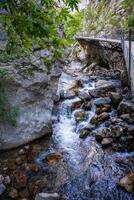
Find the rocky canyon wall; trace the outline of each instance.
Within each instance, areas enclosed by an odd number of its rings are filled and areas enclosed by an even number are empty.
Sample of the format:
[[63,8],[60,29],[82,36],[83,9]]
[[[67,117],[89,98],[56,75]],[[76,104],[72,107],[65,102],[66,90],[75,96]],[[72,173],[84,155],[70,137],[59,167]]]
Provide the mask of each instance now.
[[50,56],[48,50],[40,50],[34,52],[31,59],[25,58],[17,60],[4,64],[0,63],[0,67],[8,70],[9,76],[8,80],[4,84],[5,89],[11,106],[15,106],[18,110],[17,125],[15,128],[7,123],[0,123],[0,150],[8,149],[19,146],[22,144],[27,143],[33,140],[52,133],[51,124],[51,118],[52,114],[53,102],[57,89],[58,80],[62,69],[62,65],[60,61],[56,61],[51,67],[45,66],[44,58]]

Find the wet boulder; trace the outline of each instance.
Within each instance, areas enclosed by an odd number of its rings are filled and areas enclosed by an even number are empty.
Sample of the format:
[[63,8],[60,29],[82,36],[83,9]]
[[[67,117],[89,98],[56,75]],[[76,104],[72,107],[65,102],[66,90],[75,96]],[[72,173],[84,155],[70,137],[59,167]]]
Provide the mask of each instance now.
[[117,104],[119,104],[122,100],[123,98],[121,94],[116,92],[110,92],[109,95],[111,99],[112,103]]
[[102,142],[101,143],[102,147],[107,147],[111,146],[113,141],[112,138],[103,138]]
[[90,123],[91,122],[93,124],[98,125],[99,121],[98,119],[98,115],[94,115],[91,119]]
[[78,95],[80,99],[85,100],[91,100],[91,96],[89,92],[87,91],[89,90],[84,89],[86,90],[83,90],[79,91]]
[[99,115],[98,116],[99,121],[103,121],[108,120],[110,116],[109,117],[109,113],[105,112],[104,112]]
[[78,123],[84,121],[86,119],[87,115],[84,111],[79,111],[74,114],[76,122]]
[[119,114],[119,115],[126,114],[130,114],[130,116],[133,112],[134,114],[134,103],[133,103],[129,101],[123,101],[125,100],[121,101],[117,109],[117,110]]
[[104,130],[100,130],[102,131],[98,131],[95,136],[95,137],[98,142],[100,142],[104,139],[106,135]]
[[111,92],[115,92],[116,90],[116,83],[112,82],[108,82],[100,86],[95,88],[96,89],[90,89],[89,92],[92,97],[103,97],[108,96],[108,93]]
[[102,112],[107,112],[111,111],[111,105],[107,104],[102,107]]
[[82,109],[87,110],[85,111],[91,110],[92,106],[91,102],[89,101],[85,101],[82,106]]
[[97,106],[96,111],[97,114],[100,114],[104,112],[108,112],[111,111],[111,105],[107,104],[103,105],[105,106]]
[[59,200],[60,197],[58,193],[38,193],[35,198],[35,200]]
[[92,129],[92,127],[90,128],[85,128],[80,131],[80,133],[79,137],[81,138],[85,138],[91,133]]
[[111,99],[108,97],[103,97],[105,98],[101,97],[99,98],[98,98],[94,100],[94,104],[97,106],[103,106],[107,104],[110,104],[111,103]]
[[92,117],[90,122],[93,124],[97,125],[101,122],[108,120],[110,116],[109,113],[105,112],[102,112],[102,113],[98,115],[96,114]]
[[98,131],[97,132],[95,136],[96,140],[99,142],[100,142],[105,138],[113,137],[112,136],[112,134],[110,129],[108,128],[104,128]]
[[121,178],[119,182],[119,186],[123,187],[127,192],[132,192],[133,194],[134,190],[134,173],[131,173],[125,176],[126,177]]

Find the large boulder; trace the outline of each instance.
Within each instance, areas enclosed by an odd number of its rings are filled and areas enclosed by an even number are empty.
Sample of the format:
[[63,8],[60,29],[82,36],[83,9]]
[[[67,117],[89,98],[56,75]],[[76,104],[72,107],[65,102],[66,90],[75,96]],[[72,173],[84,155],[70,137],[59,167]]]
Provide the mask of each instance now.
[[18,109],[17,126],[13,127],[12,125],[0,123],[0,149],[3,150],[13,148],[32,141],[43,136],[52,134],[51,121],[52,112],[53,104],[53,100],[57,90],[57,87],[62,65],[60,62],[52,65],[50,70],[44,63],[42,56],[42,51],[40,52],[35,52],[33,55],[32,60],[26,59],[28,58],[19,59],[18,62],[10,63],[0,66],[8,70],[9,74],[9,80],[5,83],[6,93],[12,106],[16,107]]

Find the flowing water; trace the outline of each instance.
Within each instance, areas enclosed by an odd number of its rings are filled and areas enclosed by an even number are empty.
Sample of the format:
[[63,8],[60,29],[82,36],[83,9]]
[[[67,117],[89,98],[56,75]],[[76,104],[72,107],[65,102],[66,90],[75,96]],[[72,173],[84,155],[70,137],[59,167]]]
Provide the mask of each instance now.
[[[65,179],[58,186],[58,192],[69,200],[132,200],[133,198],[130,194],[122,190],[117,184],[120,178],[130,171],[134,170],[134,166],[130,164],[126,165],[120,165],[115,162],[119,157],[119,159],[124,158],[126,159],[130,157],[134,156],[134,153],[124,153],[114,152],[111,150],[103,150],[101,146],[96,142],[94,136],[90,135],[84,139],[79,139],[79,132],[82,128],[87,126],[90,122],[91,118],[95,115],[95,107],[92,103],[92,109],[89,111],[87,111],[87,118],[82,122],[77,125],[75,119],[74,115],[77,111],[81,110],[81,108],[76,111],[71,112],[71,107],[73,103],[79,100],[78,96],[71,99],[65,99],[55,104],[53,111],[53,129],[52,142],[47,152],[43,152],[38,156],[36,161],[43,166],[45,171],[46,167],[43,161],[45,156],[49,153],[56,152],[63,152],[64,158],[65,170],[59,168],[58,172],[54,172],[58,178]],[[60,79],[59,84],[59,90],[63,89],[65,93],[71,85],[76,78],[70,75],[63,73]],[[95,85],[94,81],[89,80],[85,80],[84,84],[83,89],[93,89]],[[64,173],[66,174],[64,177]]]

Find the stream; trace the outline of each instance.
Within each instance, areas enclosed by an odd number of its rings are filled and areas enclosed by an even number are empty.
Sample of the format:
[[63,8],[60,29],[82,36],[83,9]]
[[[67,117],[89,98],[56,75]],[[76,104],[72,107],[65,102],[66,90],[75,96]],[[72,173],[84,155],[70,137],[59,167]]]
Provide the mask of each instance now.
[[[134,166],[130,164],[126,165],[121,165],[115,162],[119,159],[127,159],[134,156],[134,153],[120,152],[115,152],[110,149],[104,150],[96,141],[94,135],[88,135],[84,140],[79,137],[79,131],[88,126],[92,117],[94,116],[96,111],[96,107],[91,100],[92,106],[91,111],[86,111],[86,118],[81,122],[77,124],[75,118],[75,113],[84,110],[80,107],[72,112],[71,108],[74,103],[80,101],[80,97],[71,97],[67,95],[69,89],[77,77],[79,77],[79,72],[76,77],[67,73],[62,73],[59,83],[58,93],[60,91],[64,92],[64,96],[67,96],[55,104],[53,111],[53,129],[52,142],[49,149],[49,153],[58,152],[62,152],[64,156],[64,170],[58,169],[58,173],[56,172],[58,179],[62,179],[65,180],[58,185],[58,192],[62,195],[67,199],[72,200],[132,200],[133,198],[130,194],[122,190],[117,184],[120,178],[121,177],[128,172],[134,170]],[[91,90],[95,88],[95,81],[89,79],[91,78],[82,76],[83,87],[79,90],[84,91]],[[45,167],[43,163],[44,158],[48,153],[45,152],[40,154],[36,161],[46,170],[46,165]],[[78,63],[73,63],[72,69],[78,71],[79,68]],[[103,128],[106,124],[102,123],[99,128]],[[110,114],[112,116],[115,114],[113,109]],[[117,85],[120,85],[120,81],[116,80]],[[66,174],[64,177],[64,173]]]
[[[91,109],[84,109],[83,105],[84,101],[77,95],[69,91],[78,79],[82,81],[79,88],[74,88],[79,90],[79,92],[83,94],[93,90],[97,87],[97,80],[101,86],[104,81],[108,84],[116,84],[117,90],[121,90],[121,85],[119,80],[110,78],[105,80],[103,80],[105,76],[103,78],[99,76],[88,76],[82,72],[80,72],[81,64],[73,61],[71,67],[61,74],[57,94],[60,95],[60,99],[54,103],[52,122],[53,130],[53,134],[50,138],[41,140],[40,142],[37,141],[36,149],[40,151],[36,154],[30,153],[29,146],[25,147],[27,159],[22,155],[21,159],[24,159],[23,163],[25,163],[26,172],[24,173],[30,176],[26,189],[30,192],[30,197],[24,198],[28,200],[34,199],[31,195],[35,189],[36,183],[40,184],[37,191],[50,192],[57,192],[60,196],[60,200],[132,200],[133,196],[121,188],[118,184],[120,178],[133,171],[134,171],[134,163],[129,162],[129,160],[134,158],[134,152],[121,151],[123,152],[115,151],[110,147],[104,149],[96,140],[94,131],[98,132],[102,129],[110,126],[107,120],[102,121],[97,128],[93,126],[93,130],[83,138],[80,138],[80,134],[81,130],[92,127],[91,119],[95,116],[97,109],[95,102],[98,98],[91,98]],[[9,152],[3,155],[4,162],[14,155],[16,156],[16,149],[12,153]],[[116,109],[113,106],[109,113],[110,118],[117,117]],[[32,169],[34,173],[29,172],[27,168],[32,165],[30,164],[27,166],[25,162],[31,162],[31,160],[36,164]],[[77,122],[76,117],[79,112],[84,112],[85,117]],[[19,198],[8,198],[3,195],[0,199],[4,200],[13,199],[21,199]],[[18,168],[24,172],[24,165],[21,169],[21,165],[18,161]],[[29,154],[34,157],[29,161],[24,161],[29,158]],[[14,165],[10,164],[16,174],[16,168],[14,169]],[[127,162],[117,162],[121,160],[128,160]],[[40,170],[38,172],[36,165],[40,166]],[[39,142],[41,146],[41,152],[38,146]],[[26,195],[26,190],[22,195]],[[89,100],[85,101],[89,103]],[[77,106],[73,108],[75,104]],[[22,149],[20,151],[21,154]],[[18,149],[17,154],[18,156]]]

